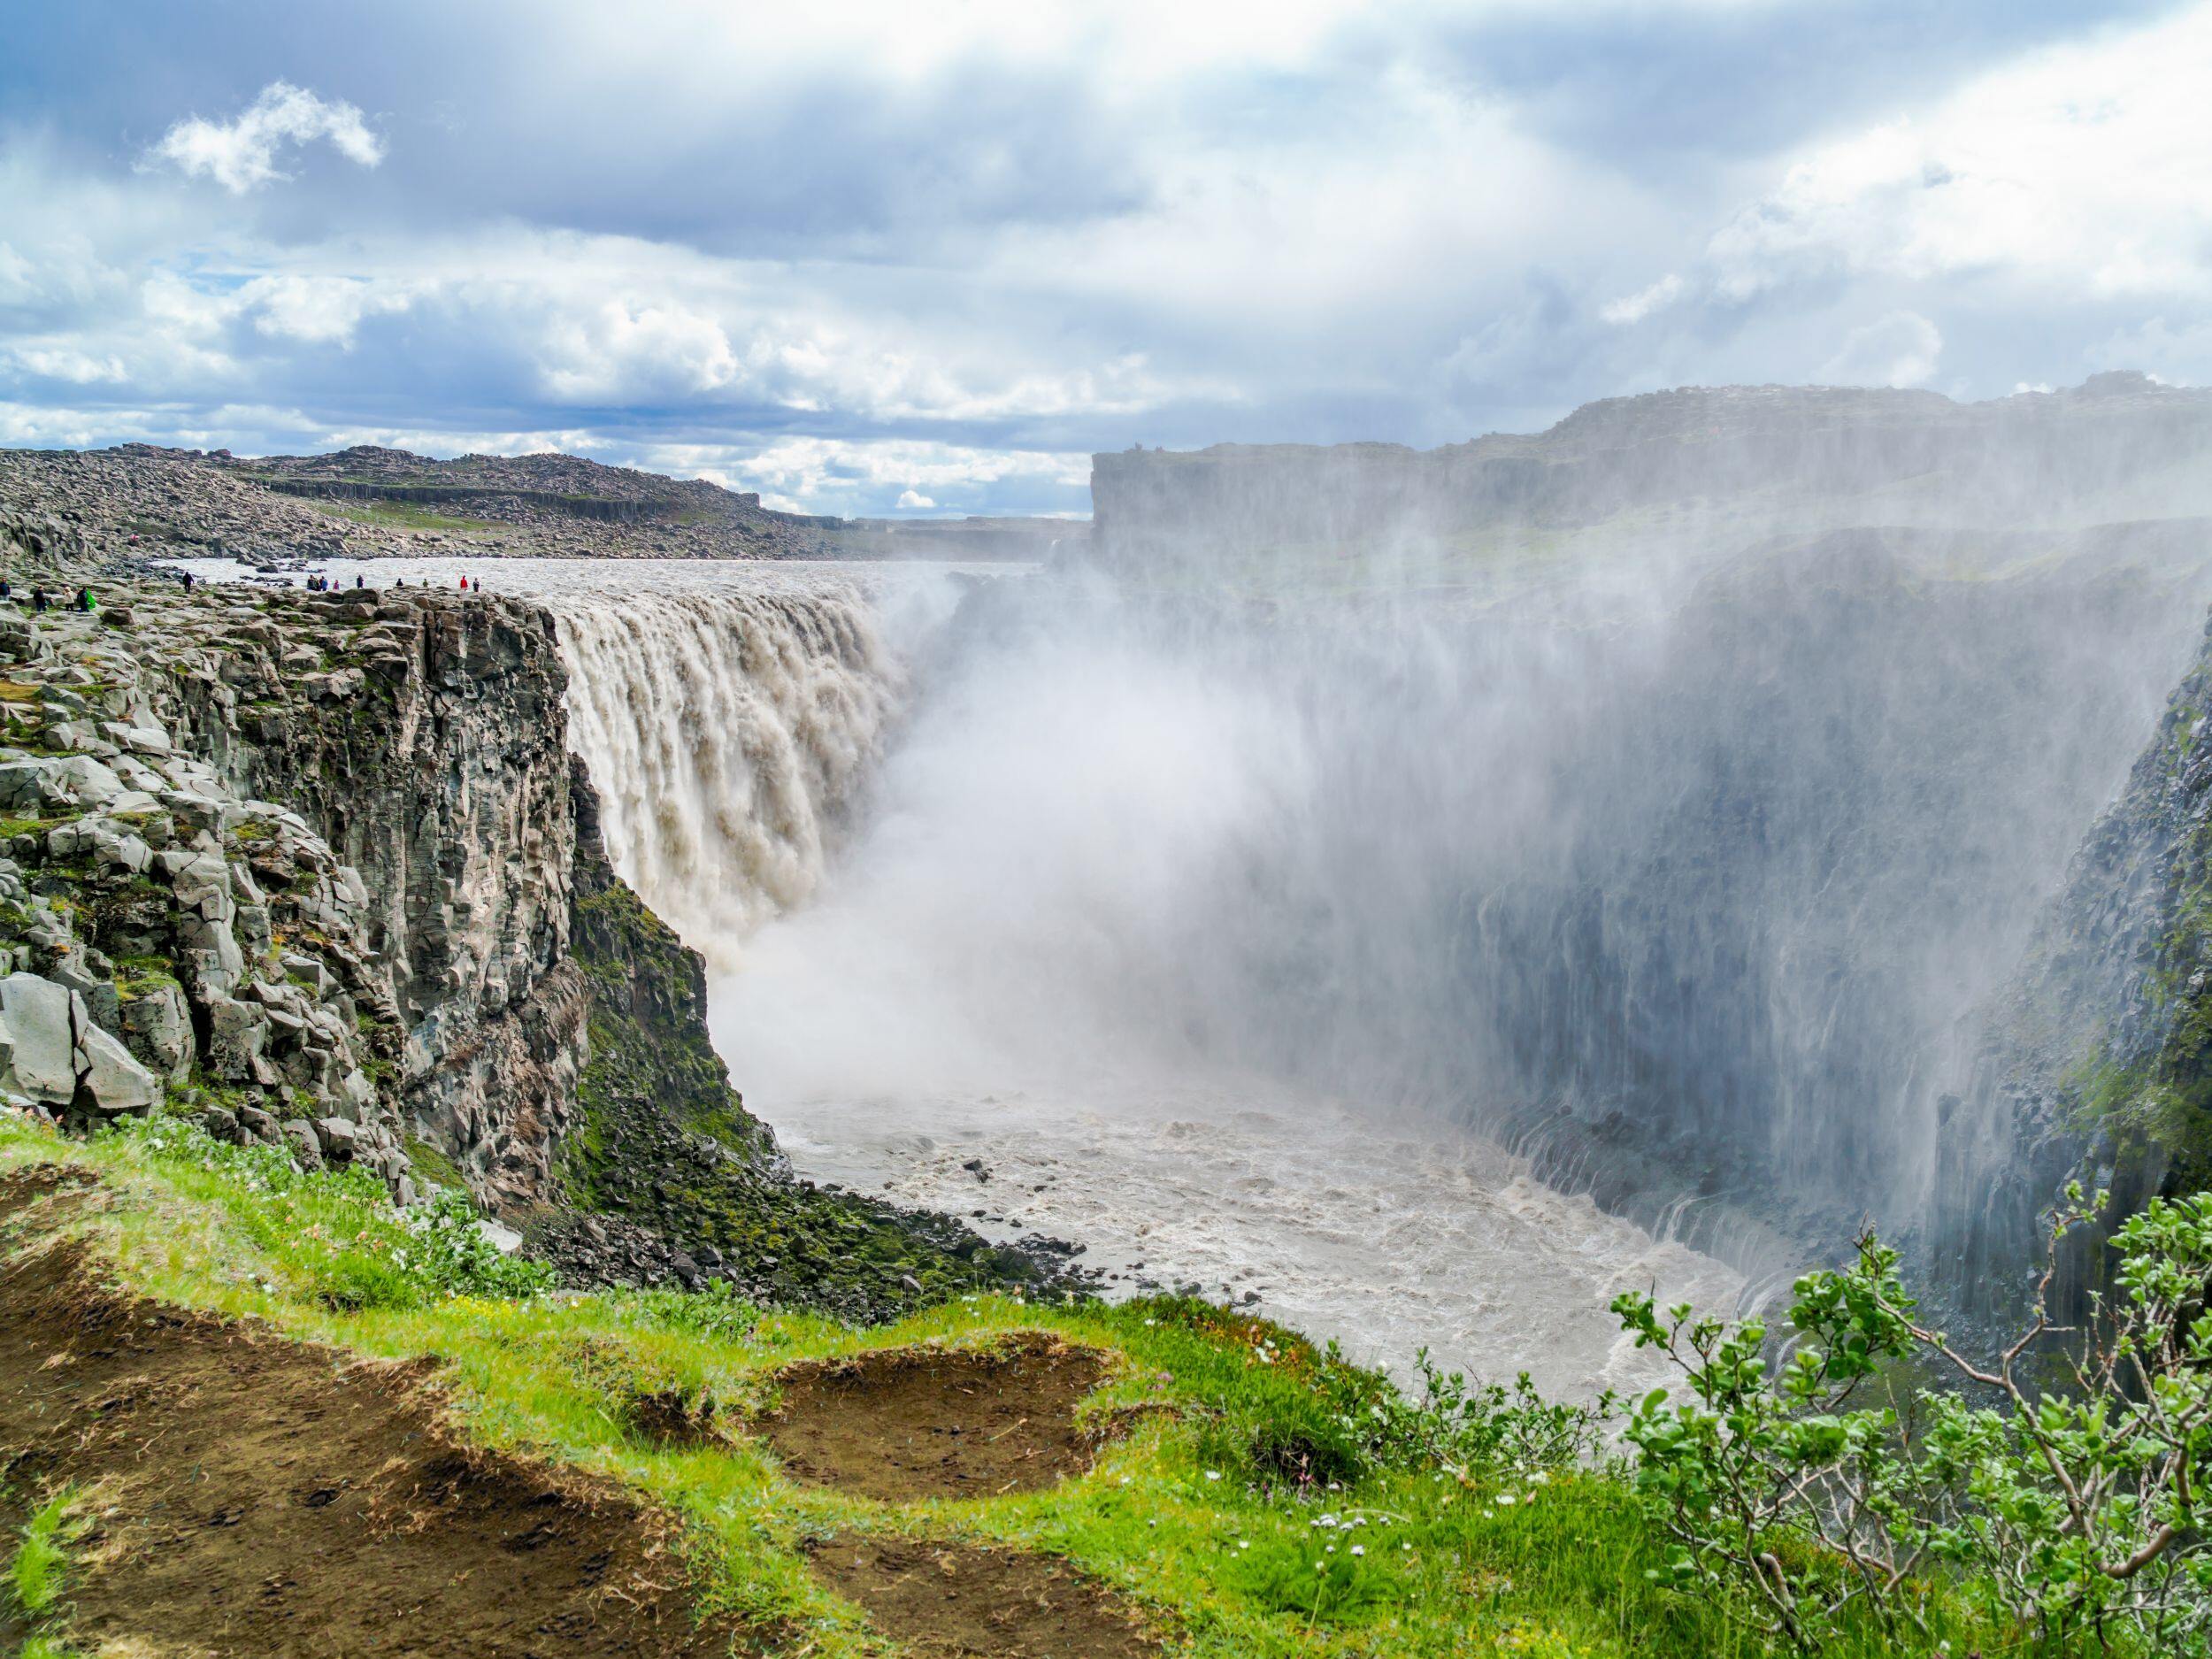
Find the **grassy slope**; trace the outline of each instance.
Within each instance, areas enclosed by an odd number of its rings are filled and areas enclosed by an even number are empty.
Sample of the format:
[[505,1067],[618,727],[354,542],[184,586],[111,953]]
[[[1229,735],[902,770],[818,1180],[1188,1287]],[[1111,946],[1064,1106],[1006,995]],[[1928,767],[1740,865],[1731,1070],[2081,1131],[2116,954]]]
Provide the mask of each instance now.
[[[1213,1655],[1532,1654],[1731,1659],[1765,1649],[1711,1611],[1647,1583],[1662,1543],[1617,1475],[1565,1474],[1541,1484],[1507,1470],[1450,1472],[1417,1455],[1379,1447],[1365,1423],[1388,1387],[1276,1328],[1192,1301],[1046,1310],[994,1296],[963,1299],[873,1328],[682,1294],[454,1295],[452,1259],[407,1230],[361,1181],[295,1175],[266,1151],[219,1147],[174,1120],[90,1145],[64,1141],[8,1114],[0,1118],[0,1169],[55,1158],[96,1166],[115,1200],[81,1220],[132,1287],[180,1303],[268,1320],[288,1331],[376,1356],[442,1355],[466,1430],[483,1440],[569,1462],[627,1481],[690,1520],[695,1564],[715,1601],[794,1632],[792,1649],[826,1656],[880,1652],[855,1613],[812,1583],[797,1550],[802,1540],[856,1532],[1008,1541],[1067,1555],[1153,1609],[1171,1650]],[[1086,1410],[1150,1406],[1087,1477],[1041,1494],[891,1507],[786,1482],[767,1454],[744,1440],[708,1449],[670,1449],[624,1427],[626,1400],[646,1390],[710,1391],[735,1417],[772,1397],[772,1368],[797,1358],[935,1340],[964,1345],[1038,1326],[1098,1345],[1114,1356],[1113,1379]],[[1939,1613],[1939,1627],[1959,1654],[1984,1646],[1985,1634]],[[1285,1479],[1281,1467],[1300,1452],[1341,1486]],[[1839,1653],[1899,1652],[1872,1634]],[[1315,1525],[1322,1515],[1365,1522],[1351,1531]]]

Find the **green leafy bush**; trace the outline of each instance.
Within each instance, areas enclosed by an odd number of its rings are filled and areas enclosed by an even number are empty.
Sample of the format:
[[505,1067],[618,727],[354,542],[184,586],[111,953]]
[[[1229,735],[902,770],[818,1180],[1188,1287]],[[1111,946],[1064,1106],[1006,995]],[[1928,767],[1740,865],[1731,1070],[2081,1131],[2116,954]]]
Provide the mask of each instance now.
[[[1928,1634],[1924,1612],[1932,1575],[1951,1569],[1966,1594],[2052,1643],[2173,1655],[2212,1654],[2212,1538],[2205,1531],[2205,1486],[2212,1450],[2212,1195],[2153,1202],[2115,1236],[2116,1301],[2096,1302],[2084,1328],[2063,1331],[2050,1319],[2047,1270],[2033,1324],[1993,1361],[1976,1364],[1922,1324],[1897,1275],[1897,1255],[1870,1233],[1849,1267],[1801,1278],[1789,1316],[1797,1335],[1778,1375],[1769,1373],[1763,1321],[1730,1325],[1631,1293],[1614,1302],[1625,1330],[1675,1363],[1690,1398],[1655,1389],[1632,1410],[1625,1432],[1638,1453],[1637,1483],[1676,1543],[1667,1574],[1678,1589],[1739,1601],[1770,1634],[1816,1652],[1856,1605],[1890,1626]],[[2067,1233],[2088,1225],[2107,1200],[2073,1188],[2053,1228],[2052,1259]],[[1912,1356],[1949,1367],[1956,1391],[1909,1387],[1899,1380]]]

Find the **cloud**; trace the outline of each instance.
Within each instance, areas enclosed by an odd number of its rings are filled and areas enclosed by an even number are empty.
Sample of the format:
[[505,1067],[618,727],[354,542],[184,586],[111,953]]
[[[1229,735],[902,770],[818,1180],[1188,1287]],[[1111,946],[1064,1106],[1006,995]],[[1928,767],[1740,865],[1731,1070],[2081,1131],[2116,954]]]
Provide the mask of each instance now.
[[367,126],[361,111],[349,102],[326,100],[281,80],[271,82],[245,111],[228,123],[193,116],[174,124],[150,152],[191,176],[207,175],[234,195],[288,177],[275,166],[279,148],[326,140],[345,157],[365,167],[376,167],[384,157],[384,143]]
[[[2135,21],[2144,0],[2085,19],[2053,0],[1962,0],[1941,23],[1942,50],[1899,69],[1898,43],[1932,26],[1906,0],[1811,20],[1763,0],[1413,0],[1388,9],[1333,0],[1193,9],[1174,0],[1058,8],[995,0],[938,9],[838,1],[773,15],[712,0],[662,0],[640,16],[580,0],[388,0],[366,30],[315,8],[234,0],[241,24],[280,44],[288,75],[242,108],[233,42],[201,30],[91,40],[35,7],[0,109],[0,388],[14,431],[48,430],[301,450],[374,432],[434,452],[555,447],[721,480],[815,511],[1080,510],[1089,451],[1146,444],[1376,438],[1425,444],[1540,426],[1581,400],[1689,382],[1854,378],[1986,396],[2117,365],[2206,379],[2212,157],[2189,72],[2212,48],[2212,0]],[[133,168],[116,165],[116,134],[197,103]],[[1794,55],[1770,86],[1678,96],[1781,50]]]
[[265,335],[317,344],[333,344],[349,349],[360,324],[367,318],[404,311],[413,302],[414,295],[403,287],[335,275],[290,273],[256,278],[239,289],[240,302],[254,314],[254,327]]
[[1902,310],[1849,332],[1839,351],[1820,370],[1822,380],[1837,384],[1904,388],[1922,385],[1933,375],[1942,348],[1942,335],[1928,319]]
[[938,503],[932,498],[910,488],[902,491],[896,499],[896,504],[900,509],[915,510],[933,509]]
[[1632,326],[1672,305],[1688,291],[1688,286],[1678,274],[1669,273],[1641,290],[1608,303],[1600,308],[1601,319],[1615,326]]
[[1872,274],[1916,281],[1958,276],[2089,296],[2212,296],[2212,124],[2203,111],[2204,65],[2212,62],[2212,6],[2200,4],[2152,27],[2042,51],[1978,77],[1923,113],[1888,119],[1797,158],[1773,189],[1741,209],[1713,237],[1709,252],[1719,293],[1738,301],[1799,280]]

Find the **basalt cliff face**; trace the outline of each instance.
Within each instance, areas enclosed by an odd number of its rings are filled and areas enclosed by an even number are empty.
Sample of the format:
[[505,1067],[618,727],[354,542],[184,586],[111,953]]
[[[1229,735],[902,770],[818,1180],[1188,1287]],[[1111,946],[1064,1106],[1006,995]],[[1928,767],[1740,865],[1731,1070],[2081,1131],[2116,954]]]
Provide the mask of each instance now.
[[398,1102],[411,1133],[458,1161],[476,1191],[503,1208],[544,1202],[551,1193],[551,1158],[585,1063],[585,986],[568,953],[574,838],[562,705],[564,674],[543,615],[505,601],[404,589],[391,594],[281,595],[219,634],[223,658],[175,673],[189,741],[240,793],[287,802],[319,828],[364,884],[363,947],[403,1029]]
[[955,1288],[1038,1282],[1037,1268],[951,1223],[793,1180],[706,1036],[703,964],[615,875],[600,835],[596,792],[566,749],[565,677],[549,616],[529,604],[443,590],[184,589],[167,576],[97,580],[96,610],[66,603],[98,561],[72,524],[0,520],[0,564],[15,588],[0,610],[0,1102],[83,1125],[157,1112],[186,1112],[220,1137],[281,1145],[297,1160],[372,1168],[403,1203],[433,1184],[462,1187],[580,1281],[698,1284],[724,1278],[749,1292],[870,1316]]
[[[54,920],[72,932],[42,950],[50,966],[70,964],[97,1027],[102,1011],[158,1079],[206,1090],[225,1118],[268,1137],[286,1123],[322,1156],[369,1156],[403,1195],[411,1188],[408,1146],[457,1171],[491,1208],[513,1210],[553,1198],[552,1153],[587,1063],[585,981],[569,954],[574,832],[561,708],[563,676],[545,618],[520,606],[430,592],[258,595],[142,582],[104,586],[105,608],[4,616],[10,672],[12,850],[31,898],[50,888]],[[157,1102],[142,1082],[116,1099],[141,1110]]]
[[[2118,795],[2080,847],[2062,889],[2044,910],[2019,973],[1986,1011],[1979,1059],[1962,1095],[1947,1102],[1944,1184],[1974,1197],[1937,1243],[1940,1253],[1962,1262],[1969,1283],[2001,1285],[2037,1251],[2041,1215],[2068,1179],[2111,1193],[2108,1221],[2131,1214],[2152,1196],[2212,1188],[2212,631],[2208,633]],[[2091,1240],[2062,1257],[2061,1289],[2075,1309],[2104,1283],[2105,1253]]]

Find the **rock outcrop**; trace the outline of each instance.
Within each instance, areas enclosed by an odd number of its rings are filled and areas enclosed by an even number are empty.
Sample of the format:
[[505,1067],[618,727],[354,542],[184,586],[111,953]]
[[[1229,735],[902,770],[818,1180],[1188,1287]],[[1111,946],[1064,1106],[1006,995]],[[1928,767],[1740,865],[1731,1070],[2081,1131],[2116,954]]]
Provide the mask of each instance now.
[[147,661],[115,626],[135,618],[124,608],[0,618],[0,949],[12,971],[0,982],[1,1092],[62,1118],[82,1121],[145,1113],[175,1095],[220,1133],[297,1144],[307,1155],[373,1165],[403,1199],[411,1195],[393,1074],[401,1029],[388,991],[372,968],[365,928],[369,897],[358,876],[295,810],[242,792],[194,748],[177,687],[187,679],[174,661]]
[[418,588],[318,595],[277,590],[238,611],[235,597],[197,602],[231,611],[215,634],[180,626],[179,646],[153,645],[192,743],[238,791],[287,801],[325,833],[363,884],[363,950],[404,1032],[398,1087],[409,1133],[458,1161],[476,1190],[498,1206],[538,1203],[549,1195],[552,1154],[584,1063],[584,985],[567,956],[572,846],[560,664],[542,613],[503,601]]
[[551,454],[517,457],[468,456],[447,461],[366,445],[328,455],[244,460],[229,455],[132,444],[95,452],[0,449],[0,518],[33,518],[39,545],[91,552],[232,557],[271,569],[337,557],[861,557],[900,550],[849,533],[843,520],[764,509],[757,495]]

